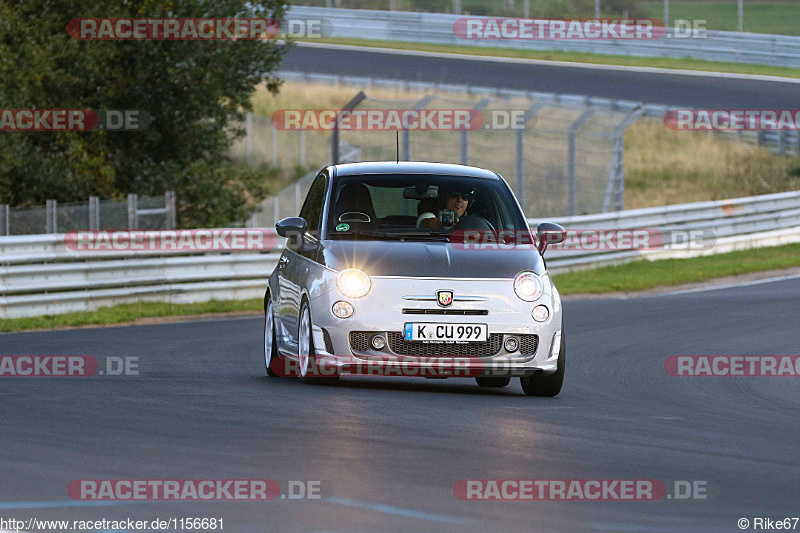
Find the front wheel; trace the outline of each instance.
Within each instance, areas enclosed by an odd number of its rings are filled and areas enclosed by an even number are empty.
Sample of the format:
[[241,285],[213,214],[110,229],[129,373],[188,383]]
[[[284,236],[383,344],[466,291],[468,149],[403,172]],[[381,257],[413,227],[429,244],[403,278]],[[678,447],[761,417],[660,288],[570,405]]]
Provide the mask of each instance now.
[[266,294],[265,318],[264,341],[264,353],[266,374],[272,378],[278,375],[274,370],[279,362],[275,331],[274,310],[270,295]]
[[565,338],[564,331],[562,330],[559,356],[557,362],[557,369],[554,374],[531,377],[521,377],[520,381],[525,394],[529,396],[548,397],[553,397],[559,394],[563,384],[564,378],[565,356]]

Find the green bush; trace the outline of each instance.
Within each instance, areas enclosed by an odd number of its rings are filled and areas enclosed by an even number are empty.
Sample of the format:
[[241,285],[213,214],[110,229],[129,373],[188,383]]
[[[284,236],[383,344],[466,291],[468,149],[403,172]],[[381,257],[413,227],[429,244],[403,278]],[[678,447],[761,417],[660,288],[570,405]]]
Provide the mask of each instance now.
[[174,189],[179,203],[182,224],[207,225],[235,220],[263,187],[264,173],[235,165],[227,156],[231,140],[243,132],[237,128],[250,108],[253,89],[264,80],[269,91],[276,92],[280,82],[272,75],[287,47],[272,40],[202,41],[87,41],[71,39],[65,28],[72,18],[207,18],[250,17],[283,19],[285,6],[278,0],[267,0],[256,3],[237,0],[0,0],[0,109],[141,109],[153,118],[148,130],[137,132],[11,132],[0,135],[0,202],[15,205],[42,205],[47,198],[65,202],[85,200],[89,195],[120,199],[130,192],[153,196]]

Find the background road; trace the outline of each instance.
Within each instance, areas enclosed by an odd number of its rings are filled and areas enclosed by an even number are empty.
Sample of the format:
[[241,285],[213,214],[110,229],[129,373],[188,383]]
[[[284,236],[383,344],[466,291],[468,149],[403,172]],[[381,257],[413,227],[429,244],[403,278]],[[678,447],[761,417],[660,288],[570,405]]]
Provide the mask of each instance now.
[[[247,318],[154,325],[0,335],[0,354],[60,354],[140,357],[141,376],[43,379],[0,377],[0,517],[61,519],[223,517],[226,531],[364,531],[739,531],[735,522],[742,517],[781,518],[800,515],[800,455],[800,378],[678,378],[665,375],[663,361],[674,354],[799,355],[800,279],[689,294],[565,302],[568,359],[565,388],[557,399],[525,398],[517,381],[501,391],[482,390],[467,380],[428,381],[423,379],[345,378],[340,386],[323,387],[263,377],[261,318]],[[71,480],[90,478],[266,478],[278,480],[321,480],[325,501],[146,503],[94,506],[68,500],[65,489]],[[453,497],[453,483],[465,478],[613,479],[706,480],[710,488],[707,501],[605,502],[464,502]]]
[[690,75],[674,73],[658,73],[612,68],[589,68],[563,65],[497,61],[490,58],[480,60],[454,57],[439,57],[418,52],[382,51],[368,48],[311,46],[301,44],[291,49],[281,64],[281,69],[316,73],[376,77],[403,80],[472,85],[522,90],[585,95],[639,101],[646,103],[714,109],[793,109],[797,107],[800,84],[796,83],[735,78],[723,75]]

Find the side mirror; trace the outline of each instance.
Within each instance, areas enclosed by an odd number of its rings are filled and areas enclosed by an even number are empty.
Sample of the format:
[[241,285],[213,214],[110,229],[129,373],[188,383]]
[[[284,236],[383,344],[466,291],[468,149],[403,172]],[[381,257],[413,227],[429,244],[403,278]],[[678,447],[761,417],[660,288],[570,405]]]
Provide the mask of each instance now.
[[561,226],[557,224],[548,222],[544,222],[537,226],[537,237],[538,241],[537,246],[538,251],[543,255],[546,249],[549,244],[558,244],[564,241],[566,234],[566,230]]
[[307,221],[301,217],[289,217],[279,221],[275,226],[277,234],[288,239],[289,239],[287,246],[291,249],[297,249],[301,247],[303,243],[303,238],[307,228]]

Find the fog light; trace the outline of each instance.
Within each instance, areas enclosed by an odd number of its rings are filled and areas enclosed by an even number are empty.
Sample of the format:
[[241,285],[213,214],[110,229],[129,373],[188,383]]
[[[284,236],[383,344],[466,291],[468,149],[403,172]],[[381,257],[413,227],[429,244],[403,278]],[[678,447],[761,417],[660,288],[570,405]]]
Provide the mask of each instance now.
[[549,311],[547,307],[543,305],[537,305],[532,311],[532,317],[536,322],[542,322],[546,321],[549,317]]
[[510,337],[506,339],[504,344],[506,351],[510,352],[514,352],[517,351],[519,344],[518,340],[514,337]]
[[354,311],[353,306],[349,302],[343,301],[338,301],[333,305],[332,310],[333,314],[339,318],[348,318],[353,315]]
[[381,335],[376,335],[371,338],[371,343],[372,347],[376,350],[380,350],[384,348],[386,344],[386,342],[383,336]]

